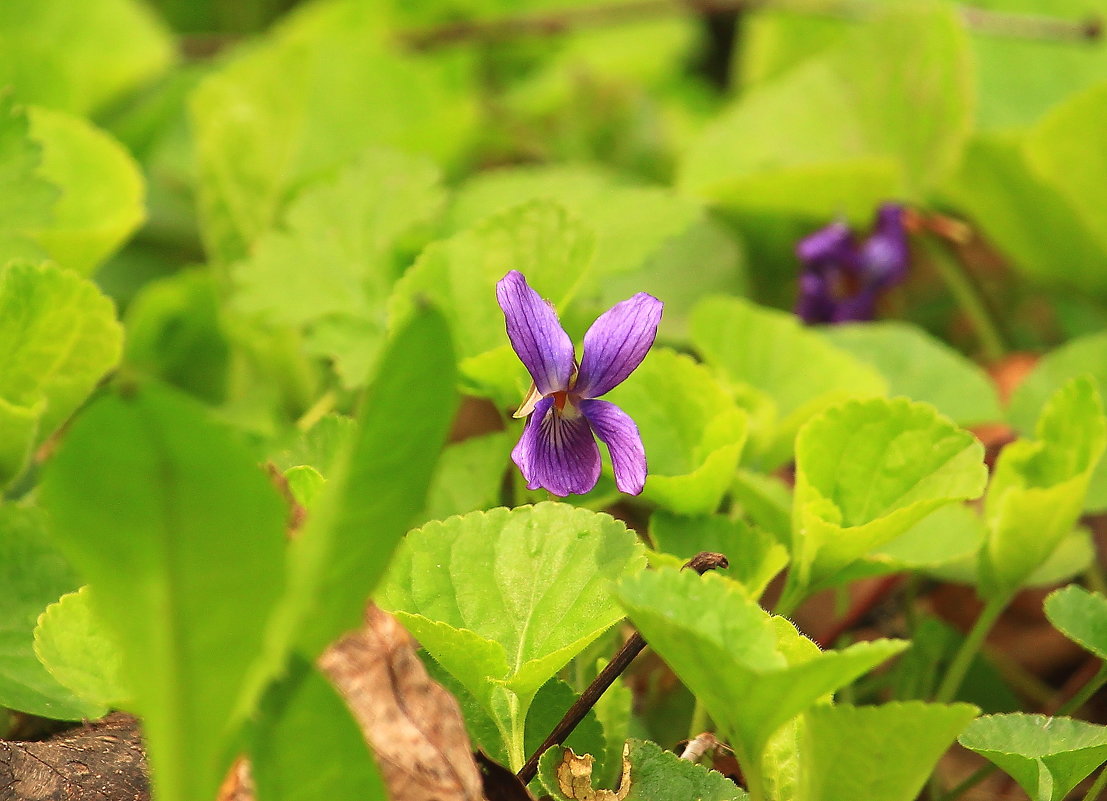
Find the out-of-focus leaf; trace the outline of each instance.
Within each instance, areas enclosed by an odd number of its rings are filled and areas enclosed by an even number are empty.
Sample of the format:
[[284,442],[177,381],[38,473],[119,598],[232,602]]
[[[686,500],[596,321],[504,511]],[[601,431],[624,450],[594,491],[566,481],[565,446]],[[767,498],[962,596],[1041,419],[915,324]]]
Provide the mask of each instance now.
[[51,433],[77,409],[108,370],[118,363],[122,347],[122,330],[115,317],[113,304],[89,281],[53,265],[37,265],[14,261],[0,268],[0,352],[3,365],[0,371],[0,487],[21,474],[32,447]]
[[466,54],[456,51],[431,55],[412,55],[398,50],[382,20],[379,5],[341,1],[305,6],[286,19],[260,43],[245,48],[224,66],[206,77],[191,97],[191,115],[196,137],[202,229],[210,253],[221,262],[232,262],[247,256],[247,247],[278,220],[295,191],[324,177],[371,146],[393,147],[447,161],[464,148],[476,117]]
[[771,468],[789,459],[796,432],[809,417],[828,405],[845,397],[884,394],[887,384],[876,370],[845,351],[830,344],[816,332],[803,327],[793,315],[761,307],[738,298],[708,298],[693,311],[690,326],[692,343],[707,363],[713,367],[742,400],[750,388],[776,407],[777,423],[765,432],[764,415],[752,414],[751,446],[761,445],[754,459],[763,462],[762,467]]
[[0,86],[11,86],[17,100],[87,115],[158,76],[175,61],[174,46],[170,33],[145,4],[134,0],[83,0],[79,4],[61,0],[7,0],[0,8]]
[[145,219],[145,185],[140,169],[129,153],[106,133],[79,117],[42,108],[32,108],[29,113],[31,136],[42,145],[41,174],[59,188],[60,194],[48,224],[30,229],[28,233],[50,257],[61,265],[84,275],[91,275],[100,264],[126,241]]
[[100,619],[96,615],[90,602],[91,588],[85,585],[79,591],[66,594],[48,606],[39,618],[34,634],[34,653],[53,677],[85,702],[106,708],[128,706],[129,692],[122,679],[121,651]]
[[746,438],[747,418],[707,369],[687,356],[667,349],[655,348],[630,378],[604,397],[620,406],[635,420],[641,433],[649,466],[643,497],[680,514],[708,514],[716,510],[732,481]]
[[514,439],[510,433],[497,432],[473,438],[445,447],[428,491],[427,507],[423,516],[428,520],[438,519],[498,505],[504,477]]
[[18,257],[37,258],[43,255],[40,249],[27,235],[26,230],[44,226],[49,223],[58,192],[44,177],[40,170],[42,160],[41,145],[30,137],[29,124],[25,110],[16,106],[9,93],[4,93],[0,98],[0,266],[9,259]]
[[916,327],[902,322],[888,321],[824,327],[821,332],[834,344],[875,368],[887,381],[889,395],[901,395],[931,404],[959,425],[998,421],[1003,417],[993,383],[981,368],[948,346]]
[[1070,585],[1051,593],[1044,601],[1044,611],[1050,622],[1066,636],[1103,660],[1107,660],[1107,598],[1098,593],[1089,591],[1076,585]]
[[0,674],[0,704],[8,708],[55,719],[70,720],[101,717],[108,709],[102,702],[79,697],[52,676],[33,653],[33,634],[38,618],[46,606],[77,587],[78,579],[64,558],[50,543],[44,532],[44,516],[36,509],[10,505],[0,507],[0,644],[3,656]]
[[257,315],[269,323],[305,329],[308,349],[334,359],[344,383],[351,388],[365,383],[384,343],[386,302],[399,271],[395,251],[402,237],[435,216],[444,199],[437,170],[429,160],[395,151],[371,148],[342,170],[333,180],[308,187],[289,207],[283,228],[264,233],[252,246],[250,257],[232,266],[232,279],[236,285],[233,306],[246,314]]
[[961,745],[986,757],[1012,776],[1034,801],[1060,801],[1080,782],[1107,759],[1107,728],[1071,718],[1014,713],[1003,715],[986,716],[975,720],[958,739]]
[[93,609],[123,653],[123,683],[132,691],[135,710],[143,717],[152,770],[158,777],[159,797],[168,801],[213,797],[230,763],[229,743],[256,696],[255,665],[266,657],[267,624],[284,586],[284,503],[248,449],[210,418],[201,406],[165,389],[143,385],[124,396],[110,395],[99,400],[78,418],[44,472],[40,490],[44,508],[49,510],[52,536],[93,589]]
[[1004,448],[996,465],[985,501],[985,517],[988,527],[988,535],[980,559],[981,589],[985,595],[996,596],[1015,591],[1052,553],[1073,528],[1084,506],[1086,493],[1092,474],[1107,445],[1107,425],[1100,396],[1092,378],[1082,377],[1068,382],[1049,399],[1038,420],[1035,440],[1021,439]]

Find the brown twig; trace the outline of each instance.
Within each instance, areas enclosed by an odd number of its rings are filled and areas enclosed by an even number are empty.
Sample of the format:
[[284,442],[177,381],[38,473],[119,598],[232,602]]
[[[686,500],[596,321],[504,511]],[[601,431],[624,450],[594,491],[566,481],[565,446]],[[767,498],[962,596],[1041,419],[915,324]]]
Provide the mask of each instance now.
[[[636,632],[624,644],[611,660],[584,691],[546,738],[517,773],[518,778],[526,785],[536,776],[539,760],[549,748],[562,744],[615,680],[647,645],[643,637]],[[683,566],[692,569],[701,575],[710,570],[727,568],[729,564],[725,555],[711,552],[700,552]]]
[[[491,42],[511,40],[523,37],[547,37],[584,29],[608,27],[689,12],[709,16],[770,7],[774,9],[854,21],[868,19],[885,6],[872,0],[836,0],[813,2],[809,0],[628,0],[624,3],[572,8],[549,12],[510,15],[492,19],[460,21],[401,33],[401,39],[415,48],[433,48],[474,41]],[[979,8],[963,6],[958,9],[964,24],[975,32],[996,36],[1064,42],[1092,42],[1102,37],[1103,25],[1100,19],[1071,20],[1041,15],[997,12]]]

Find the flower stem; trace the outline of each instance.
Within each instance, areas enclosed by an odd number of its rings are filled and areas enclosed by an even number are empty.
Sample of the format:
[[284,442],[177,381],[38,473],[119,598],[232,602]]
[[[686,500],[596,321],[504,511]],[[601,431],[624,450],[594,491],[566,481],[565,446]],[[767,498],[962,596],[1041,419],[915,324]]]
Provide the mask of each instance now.
[[693,740],[701,734],[708,730],[710,723],[710,719],[706,709],[699,698],[696,697],[689,728],[688,739]]
[[1084,801],[1095,801],[1099,798],[1107,784],[1107,769],[1103,769],[1099,774],[1089,790],[1084,797]]
[[1008,350],[998,322],[988,305],[981,290],[961,262],[945,248],[933,246],[927,249],[931,262],[945,283],[951,294],[976,331],[984,356],[990,361],[997,361],[1003,357]]
[[1085,685],[1056,710],[1055,716],[1064,716],[1078,711],[1090,700],[1093,695],[1107,683],[1107,663],[1101,663],[1097,672]]
[[935,696],[935,702],[947,703],[953,699],[960,687],[971,664],[981,647],[987,635],[1010,601],[1011,595],[1003,595],[989,599],[966,638],[962,643],[949,667]]
[[975,771],[962,781],[948,791],[938,796],[934,797],[934,801],[953,801],[984,780],[998,769],[994,764],[986,764]]

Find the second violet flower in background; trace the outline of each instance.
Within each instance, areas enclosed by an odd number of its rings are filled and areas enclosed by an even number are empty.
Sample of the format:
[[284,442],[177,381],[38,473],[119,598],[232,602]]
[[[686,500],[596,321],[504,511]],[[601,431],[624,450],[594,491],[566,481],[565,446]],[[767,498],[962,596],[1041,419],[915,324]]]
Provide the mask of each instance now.
[[583,356],[578,369],[572,341],[561,326],[555,311],[528,283],[521,273],[512,269],[497,283],[497,300],[504,313],[509,341],[533,379],[533,388],[515,416],[530,416],[511,455],[532,490],[542,488],[557,496],[586,493],[594,487],[602,470],[596,436],[608,446],[618,490],[635,496],[642,491],[648,469],[639,430],[633,420],[615,404],[597,399],[625,380],[637,368],[653,344],[664,303],[645,292],[614,305],[594,322],[584,337]]
[[801,239],[796,248],[797,255],[805,266],[800,278],[795,313],[808,324],[853,322],[872,320],[875,316],[877,300],[881,293],[906,279],[910,256],[905,219],[907,212],[901,204],[885,203],[877,210],[870,235],[861,241],[843,222],[835,222]]

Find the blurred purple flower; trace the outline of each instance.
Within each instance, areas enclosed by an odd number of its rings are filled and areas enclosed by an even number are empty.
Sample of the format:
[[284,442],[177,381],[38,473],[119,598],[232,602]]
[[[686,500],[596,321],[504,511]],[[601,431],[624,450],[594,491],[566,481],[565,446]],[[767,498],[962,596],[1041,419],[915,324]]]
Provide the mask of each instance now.
[[595,321],[585,335],[583,357],[578,369],[571,340],[560,325],[556,312],[531,288],[522,274],[512,269],[497,285],[497,300],[504,313],[509,340],[535,383],[515,417],[530,416],[511,456],[532,489],[544,488],[556,496],[587,493],[595,486],[602,466],[595,435],[609,448],[618,490],[632,495],[641,493],[648,468],[638,428],[631,418],[615,404],[596,399],[624,381],[642,361],[653,343],[664,303],[644,292],[615,305]]
[[910,259],[904,206],[887,202],[878,209],[870,235],[861,242],[843,222],[835,222],[807,236],[798,243],[795,251],[805,267],[799,279],[799,290],[795,313],[808,323],[839,323],[874,319],[876,302],[880,293],[906,279]]

